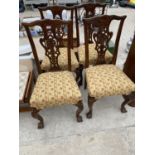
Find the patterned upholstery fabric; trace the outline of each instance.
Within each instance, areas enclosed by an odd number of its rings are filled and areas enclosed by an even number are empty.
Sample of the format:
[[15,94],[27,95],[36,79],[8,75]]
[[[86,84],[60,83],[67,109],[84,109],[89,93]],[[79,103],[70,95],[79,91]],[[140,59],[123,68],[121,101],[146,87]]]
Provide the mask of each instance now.
[[[60,67],[64,70],[68,69],[68,61],[67,48],[60,48],[60,54],[58,58],[58,62]],[[74,71],[77,67],[78,69],[79,64],[76,57],[74,52],[72,50],[71,52],[71,61],[72,71]],[[46,55],[44,59],[43,60],[43,61],[41,65],[41,69],[43,70],[47,70],[50,69],[50,62],[48,57]]]
[[91,97],[100,98],[100,97],[116,95],[127,95],[134,91],[134,83],[127,77],[125,73],[114,65],[97,65],[99,66],[94,66],[86,69],[86,77],[88,90]]
[[74,104],[79,103],[77,102],[81,100],[81,94],[77,84],[72,73],[68,71],[63,71],[59,72],[49,72],[40,74],[38,78],[32,94],[30,101],[31,107],[34,107],[38,109],[42,109],[50,106],[66,104]]
[[[95,64],[95,63],[97,59],[97,51],[95,49],[95,44],[89,44],[89,64],[91,65]],[[81,45],[78,49],[80,63],[83,64],[85,64],[85,45]],[[108,64],[112,59],[113,55],[107,50],[105,54],[105,59]]]
[[29,76],[29,72],[19,72],[19,100],[23,100],[25,91]]

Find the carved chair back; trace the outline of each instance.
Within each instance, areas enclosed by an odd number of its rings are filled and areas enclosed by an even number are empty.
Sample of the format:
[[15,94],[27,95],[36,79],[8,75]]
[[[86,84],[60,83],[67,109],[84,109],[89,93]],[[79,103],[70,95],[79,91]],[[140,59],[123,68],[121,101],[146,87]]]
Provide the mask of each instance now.
[[[71,20],[69,21],[64,21],[57,19],[53,20],[47,19],[43,19],[45,20],[39,20],[29,23],[23,23],[23,25],[25,28],[31,47],[35,60],[37,67],[38,72],[39,74],[42,73],[42,72],[38,55],[36,48],[35,41],[34,43],[33,37],[31,32],[31,28],[35,26],[39,26],[42,30],[43,34],[44,35],[40,36],[39,41],[45,52],[45,55],[49,58],[50,62],[50,70],[48,71],[57,71],[61,70],[60,66],[59,65],[58,58],[60,54],[60,49],[62,40],[65,33],[64,30],[65,27],[67,27],[67,30],[72,30],[72,28],[73,24]],[[68,60],[65,61],[68,61],[68,70],[71,71],[71,45],[73,36],[73,32],[72,31],[68,31],[67,38],[67,48]]]
[[[84,14],[83,18],[86,18],[93,17],[97,15],[97,8],[102,10],[99,11],[102,11],[98,14],[102,15],[105,14],[106,4],[98,3],[86,3],[84,4],[83,4],[75,6],[75,10],[76,24],[77,30],[79,33],[79,19],[78,14],[79,10],[83,10],[83,14]],[[78,40],[79,45],[80,43],[80,39],[78,35],[79,42]],[[92,42],[92,40],[88,41],[91,42]],[[89,35],[91,36],[91,32]]]
[[[111,40],[113,33],[110,29],[109,30],[111,22],[115,20],[120,21],[119,23],[118,30],[116,36],[114,49],[113,58],[111,62],[113,64],[117,63],[116,62],[118,50],[118,47],[124,21],[126,18],[126,16],[105,15],[104,15],[100,16],[99,16],[88,18],[83,19],[84,23],[84,29],[85,47],[85,67],[88,67],[89,65],[89,44],[90,38],[91,36],[91,40],[95,43],[95,50],[96,50],[98,55],[97,57],[96,64],[105,64],[105,53],[107,50],[109,45],[109,41]],[[90,33],[92,34],[90,37]]]
[[[52,13],[53,17],[53,19],[59,19],[64,20],[63,17],[63,12],[66,11],[66,15],[65,15],[68,19],[73,21],[74,24],[74,13],[75,7],[73,6],[67,7],[69,6],[57,5],[53,5],[55,6],[40,7],[38,7],[41,17],[41,19],[45,19],[46,18],[44,12],[49,11]],[[73,46],[75,47],[79,46],[78,43],[78,39],[79,41],[78,36],[79,32],[77,28],[77,27],[75,28],[76,32],[75,33],[76,35],[74,39]],[[74,31],[74,26],[73,28],[73,33]],[[69,17],[68,15],[69,13]]]

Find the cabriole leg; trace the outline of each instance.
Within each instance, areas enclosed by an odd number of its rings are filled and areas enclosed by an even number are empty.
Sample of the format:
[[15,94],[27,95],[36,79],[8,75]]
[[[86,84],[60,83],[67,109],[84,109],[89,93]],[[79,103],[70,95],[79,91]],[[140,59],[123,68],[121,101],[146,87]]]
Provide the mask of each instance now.
[[38,129],[40,129],[44,128],[44,123],[43,118],[39,115],[39,111],[41,111],[36,109],[36,108],[33,108],[32,111],[31,116],[32,114],[32,117],[39,120],[38,127]]

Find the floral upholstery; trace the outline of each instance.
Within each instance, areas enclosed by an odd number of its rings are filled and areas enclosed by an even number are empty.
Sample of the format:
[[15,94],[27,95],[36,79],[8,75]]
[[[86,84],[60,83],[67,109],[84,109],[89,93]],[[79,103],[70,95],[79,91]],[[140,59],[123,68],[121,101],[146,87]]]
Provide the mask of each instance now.
[[91,97],[100,98],[100,97],[116,95],[127,95],[131,93],[134,89],[135,87],[133,82],[127,77],[125,73],[114,65],[98,65],[86,69],[86,77],[88,90]]
[[68,71],[62,71],[60,72],[49,72],[40,74],[38,78],[32,94],[30,101],[31,107],[34,107],[38,109],[42,109],[46,107],[57,105],[68,104],[77,104],[81,99],[81,94],[76,82],[72,73]]
[[[93,65],[93,63],[94,65],[97,59],[97,51],[95,49],[95,44],[89,44],[89,64]],[[84,64],[85,62],[85,45],[81,45],[78,49],[79,56],[79,60],[81,64]],[[105,59],[108,64],[112,59],[113,55],[107,50],[105,54]]]
[[[60,69],[67,70],[68,68],[68,59],[67,48],[60,48],[59,51],[60,49],[60,54],[58,58],[58,62],[60,67],[62,68]],[[75,55],[75,54],[71,49],[71,64],[73,72],[77,67],[78,69],[79,64]],[[41,67],[42,70],[46,70],[45,71],[50,69],[50,62],[48,57],[46,56],[45,56],[42,62]]]

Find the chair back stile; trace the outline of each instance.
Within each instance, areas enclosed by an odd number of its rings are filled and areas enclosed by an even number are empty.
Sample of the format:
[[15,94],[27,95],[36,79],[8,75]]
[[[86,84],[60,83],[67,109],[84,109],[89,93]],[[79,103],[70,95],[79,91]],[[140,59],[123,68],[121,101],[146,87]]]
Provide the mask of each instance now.
[[[96,65],[99,64],[105,64],[105,53],[107,50],[109,45],[109,41],[111,40],[113,34],[114,33],[109,30],[110,25],[113,20],[117,20],[120,21],[119,24],[118,32],[117,33],[115,42],[114,53],[111,63],[115,64],[116,62],[118,50],[119,42],[122,30],[122,29],[126,16],[120,16],[110,15],[112,16],[106,15],[100,15],[102,16],[98,16],[89,18],[85,18],[83,19],[84,25],[84,32],[85,38],[84,36],[85,42],[85,66],[88,67],[89,67],[89,45],[90,37],[93,42],[95,42],[95,50],[97,51],[98,57],[97,55]],[[91,36],[89,35],[92,34]]]
[[[72,27],[73,23],[70,19],[70,21],[64,21],[57,19],[53,20],[47,19],[43,19],[45,20],[40,20],[29,23],[23,23],[23,25],[25,28],[32,50],[36,63],[38,72],[39,74],[42,73],[41,66],[34,41],[31,33],[31,27],[37,26],[41,27],[43,34],[44,35],[40,37],[39,41],[43,48],[45,52],[45,55],[49,58],[50,64],[50,70],[48,71],[57,71],[61,70],[61,69],[58,62],[58,58],[60,54],[59,48],[61,47],[61,43],[64,35],[65,34],[64,29],[64,27],[67,27],[68,30],[73,28]],[[67,35],[67,50],[68,60],[65,61],[68,61],[68,70],[71,71],[71,51],[72,45],[71,47],[72,41],[72,31],[68,31]]]

